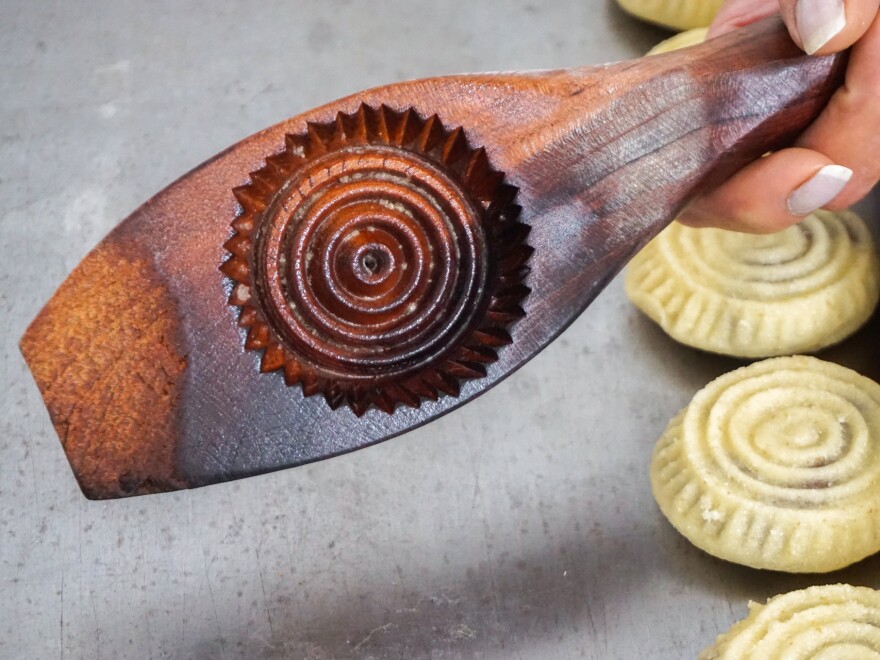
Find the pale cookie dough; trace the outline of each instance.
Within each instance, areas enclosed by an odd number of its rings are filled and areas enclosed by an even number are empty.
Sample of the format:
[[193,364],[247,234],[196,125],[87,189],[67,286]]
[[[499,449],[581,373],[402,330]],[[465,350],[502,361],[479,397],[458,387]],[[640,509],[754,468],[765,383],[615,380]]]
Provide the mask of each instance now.
[[744,358],[756,358],[814,352],[845,339],[868,321],[880,298],[880,262],[869,231],[862,220],[850,211],[835,212],[818,211],[797,225],[775,234],[761,235],[745,234],[718,229],[694,229],[675,222],[644,248],[630,263],[625,280],[626,291],[631,301],[677,341],[702,350]]
[[699,656],[699,660],[767,660],[781,658],[824,660],[877,660],[880,656],[880,591],[864,587],[856,587],[844,584],[816,586],[770,598],[766,605],[750,602],[748,617],[737,623],[727,632],[719,636],[714,645],[704,650]]
[[683,32],[661,42],[648,52],[647,55],[657,55],[696,45],[704,42],[708,32],[708,28],[696,28]]
[[674,418],[655,447],[650,472],[653,494],[660,508],[672,525],[696,546],[717,557],[751,567],[791,572],[824,572],[839,569],[880,551],[880,385],[852,370],[811,357],[799,356],[765,360],[726,374],[699,391],[687,408]]
[[686,30],[699,27],[708,27],[723,4],[723,0],[618,0],[619,5],[627,12],[641,19],[666,27],[677,30]]

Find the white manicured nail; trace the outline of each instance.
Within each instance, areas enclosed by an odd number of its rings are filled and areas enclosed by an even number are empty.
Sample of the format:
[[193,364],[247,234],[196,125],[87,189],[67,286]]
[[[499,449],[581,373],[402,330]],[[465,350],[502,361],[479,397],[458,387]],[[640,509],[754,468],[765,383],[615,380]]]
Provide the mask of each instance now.
[[845,4],[843,0],[798,0],[796,7],[796,25],[805,51],[809,54],[814,54],[843,29],[846,24]]
[[798,216],[805,216],[821,208],[833,200],[846,186],[854,173],[851,169],[837,165],[828,165],[821,169],[811,178],[794,191],[789,197],[787,203],[788,208],[791,213]]

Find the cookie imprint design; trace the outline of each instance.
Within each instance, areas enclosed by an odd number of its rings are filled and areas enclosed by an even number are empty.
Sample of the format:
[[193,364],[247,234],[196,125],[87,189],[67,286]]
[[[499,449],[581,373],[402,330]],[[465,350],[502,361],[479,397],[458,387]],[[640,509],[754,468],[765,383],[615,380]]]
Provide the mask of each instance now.
[[652,488],[660,509],[675,527],[696,546],[717,557],[753,567],[792,572],[824,572],[841,568],[880,551],[880,396],[880,385],[849,369],[813,358],[801,356],[767,360],[729,373],[707,385],[671,423],[655,448],[651,469]]
[[299,385],[306,396],[322,394],[332,409],[346,404],[359,417],[373,406],[391,414],[399,404],[418,408],[424,399],[435,400],[442,395],[458,396],[461,380],[485,377],[487,365],[497,360],[497,349],[512,342],[508,329],[525,314],[520,305],[530,290],[524,284],[531,249],[525,243],[529,227],[518,221],[517,191],[491,165],[484,149],[470,147],[462,128],[446,129],[436,115],[424,118],[412,109],[401,112],[363,105],[353,114],[338,113],[335,123],[309,124],[305,133],[287,136],[284,150],[266,159],[266,166],[250,174],[250,183],[233,191],[243,210],[231,223],[235,233],[224,246],[231,253],[220,269],[234,282],[229,302],[240,308],[239,324],[247,330],[245,349],[262,351],[261,372],[282,370],[287,385]]
[[776,234],[752,235],[717,229],[694,229],[674,222],[633,259],[626,273],[626,291],[633,303],[679,342],[703,350],[740,357],[757,358],[812,352],[846,339],[869,319],[880,296],[880,263],[867,225],[855,213],[818,211],[799,224]]
[[845,659],[856,660],[880,657],[880,592],[866,587],[857,587],[843,584],[810,587],[771,598],[765,605],[750,603],[748,617],[734,625],[729,631],[719,636],[714,645],[699,654],[699,660],[763,660],[769,658],[813,658],[817,660]]

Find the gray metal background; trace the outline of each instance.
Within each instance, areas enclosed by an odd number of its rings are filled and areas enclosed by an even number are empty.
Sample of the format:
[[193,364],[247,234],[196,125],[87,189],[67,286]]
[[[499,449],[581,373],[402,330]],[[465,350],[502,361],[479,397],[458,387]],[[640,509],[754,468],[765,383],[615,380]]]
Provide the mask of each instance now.
[[65,276],[117,221],[170,181],[239,138],[310,107],[376,84],[443,73],[564,67],[637,56],[665,34],[629,20],[605,0],[524,1],[394,1],[189,2],[4,0],[0,5],[0,306],[3,316],[0,410],[0,658],[559,658],[691,658],[745,612],[745,602],[816,582],[845,580],[880,587],[880,560],[874,559],[827,579],[762,573],[716,561],[691,547],[662,519],[651,498],[647,475],[650,450],[670,417],[705,383],[738,363],[693,352],[672,343],[627,304],[619,280],[552,347],[507,381],[465,408],[404,437],[327,462],[202,490],[104,503],[86,501],[80,494],[16,345],[21,333]]

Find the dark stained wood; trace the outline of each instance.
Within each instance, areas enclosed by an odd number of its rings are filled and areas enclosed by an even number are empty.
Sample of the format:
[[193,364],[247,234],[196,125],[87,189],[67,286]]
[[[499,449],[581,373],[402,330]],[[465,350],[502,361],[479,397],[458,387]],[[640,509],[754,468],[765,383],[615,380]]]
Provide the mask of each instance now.
[[483,149],[469,147],[462,128],[446,129],[435,114],[426,118],[411,110],[401,113],[362,104],[354,114],[338,113],[333,124],[310,124],[306,133],[286,136],[285,150],[267,160],[267,165],[250,175],[251,183],[234,190],[243,212],[231,223],[234,233],[225,246],[231,253],[220,269],[234,282],[230,302],[241,309],[238,323],[248,331],[245,348],[261,351],[261,372],[282,371],[286,384],[299,387],[305,395],[323,395],[331,410],[346,405],[359,417],[373,407],[390,414],[399,406],[419,407],[423,401],[458,395],[462,380],[485,377],[485,365],[497,360],[496,348],[510,343],[509,326],[525,314],[519,305],[529,290],[522,284],[531,250],[524,242],[529,227],[518,221],[519,209],[513,202],[516,192],[490,164]]
[[[780,21],[767,21],[693,49],[609,66],[522,74],[467,75],[408,82],[366,91],[299,115],[240,142],[173,183],[126,219],[79,265],[27,330],[21,345],[83,491],[90,498],[106,498],[207,485],[322,459],[384,440],[432,420],[475,397],[524,364],[566,328],[638,249],[662,229],[698,189],[717,183],[764,152],[787,145],[815,118],[844,77],[845,56],[807,58],[791,43]],[[230,223],[248,214],[248,190],[263,185],[253,174],[266,167],[268,156],[283,160],[291,138],[339,124],[347,139],[361,130],[350,122],[366,109],[411,112],[423,123],[436,114],[448,157],[483,147],[490,163],[515,189],[532,256],[511,250],[512,272],[524,276],[529,295],[511,302],[526,314],[518,320],[492,310],[484,294],[464,287],[466,328],[494,352],[482,361],[471,352],[450,383],[431,375],[431,388],[416,383],[387,395],[410,372],[389,379],[367,399],[348,374],[312,355],[316,380],[311,390],[301,366],[287,367],[290,356],[266,349],[290,319],[265,336],[257,331],[245,350],[246,334],[239,324],[247,293],[232,288],[256,262],[253,256],[229,265],[251,235]],[[367,261],[340,257],[340,268],[374,268],[392,249],[374,240]],[[290,281],[266,264],[256,266],[267,292],[272,281]],[[352,271],[340,279],[355,288],[372,282],[370,273]],[[505,259],[490,256],[467,267],[493,270]],[[492,332],[481,332],[480,320],[495,314],[501,319]],[[458,339],[433,358],[446,358],[464,345]],[[305,396],[288,381],[325,396]],[[380,409],[382,402],[397,405],[391,414]],[[353,241],[346,256],[366,245]],[[487,375],[465,371],[477,364]],[[517,270],[528,256],[529,273]],[[312,147],[333,142],[327,134]],[[462,139],[447,139],[460,126]],[[460,261],[444,277],[457,276]]]

